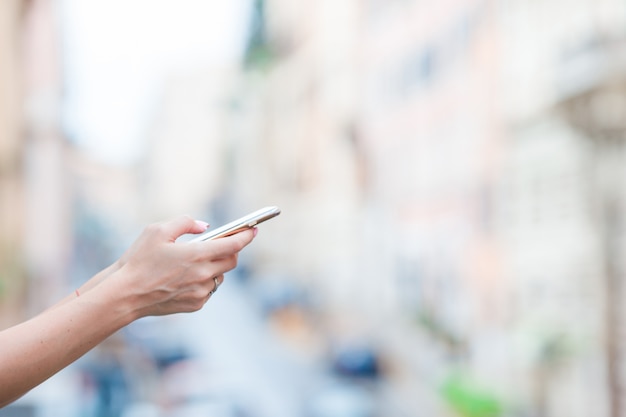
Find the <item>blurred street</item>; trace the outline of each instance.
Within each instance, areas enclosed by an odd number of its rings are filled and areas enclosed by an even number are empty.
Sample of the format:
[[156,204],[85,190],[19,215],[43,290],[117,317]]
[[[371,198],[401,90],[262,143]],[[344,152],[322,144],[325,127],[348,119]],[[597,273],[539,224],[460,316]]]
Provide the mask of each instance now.
[[[90,365],[92,354],[34,390],[15,404],[0,411],[2,417],[35,416],[74,416],[93,417],[119,415],[125,417],[194,417],[198,416],[227,417],[369,417],[381,416],[398,417],[446,416],[443,406],[437,402],[431,389],[424,386],[403,386],[401,381],[395,381],[382,374],[367,378],[353,378],[334,371],[329,356],[302,352],[293,348],[264,315],[261,297],[232,275],[207,306],[199,312],[167,318],[148,318],[133,324],[124,333],[129,340],[148,348],[154,370],[138,372],[140,358],[123,361],[107,370],[112,373],[119,373],[126,395],[112,396],[106,408],[99,400]],[[409,389],[412,397],[408,403],[403,393]],[[79,403],[70,398],[83,398]]]

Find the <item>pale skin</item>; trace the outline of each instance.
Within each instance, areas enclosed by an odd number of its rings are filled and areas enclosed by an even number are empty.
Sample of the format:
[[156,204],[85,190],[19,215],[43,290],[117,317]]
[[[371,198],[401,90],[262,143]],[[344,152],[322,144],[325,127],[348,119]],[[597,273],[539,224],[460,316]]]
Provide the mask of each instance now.
[[148,226],[130,248],[114,264],[97,274],[82,286],[55,305],[31,319],[0,332],[0,407],[7,405],[73,362],[120,329],[141,317],[198,311],[208,301],[215,286],[215,277],[221,285],[225,273],[235,268],[239,252],[254,239],[256,229],[244,231],[232,236],[203,242],[175,243],[178,237],[187,233],[201,233],[207,229],[206,223],[198,222],[187,216]]

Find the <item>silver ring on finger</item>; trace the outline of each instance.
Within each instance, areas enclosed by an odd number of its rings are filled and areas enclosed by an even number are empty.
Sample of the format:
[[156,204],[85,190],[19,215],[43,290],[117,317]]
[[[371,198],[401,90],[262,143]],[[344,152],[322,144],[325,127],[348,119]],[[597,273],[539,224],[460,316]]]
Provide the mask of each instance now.
[[209,292],[209,295],[213,295],[217,290],[219,286],[219,284],[218,277],[214,277],[213,280],[215,285],[213,289]]

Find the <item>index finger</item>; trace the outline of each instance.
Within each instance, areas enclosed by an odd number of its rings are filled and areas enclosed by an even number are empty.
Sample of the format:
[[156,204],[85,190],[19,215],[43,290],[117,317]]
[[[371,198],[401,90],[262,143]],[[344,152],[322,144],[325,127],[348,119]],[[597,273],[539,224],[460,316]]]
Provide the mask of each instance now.
[[213,256],[217,258],[226,257],[239,252],[253,240],[257,233],[257,228],[251,228],[232,235],[215,239],[196,242],[190,242],[190,244],[194,244],[203,245],[211,254]]

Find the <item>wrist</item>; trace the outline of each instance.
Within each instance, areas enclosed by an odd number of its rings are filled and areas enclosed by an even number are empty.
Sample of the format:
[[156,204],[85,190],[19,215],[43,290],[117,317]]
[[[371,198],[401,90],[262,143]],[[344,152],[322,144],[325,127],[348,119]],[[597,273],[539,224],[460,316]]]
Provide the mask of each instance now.
[[[120,269],[107,275],[105,279],[94,288],[89,291],[88,295],[91,302],[100,303],[104,306],[109,315],[116,318],[119,322],[121,327],[125,326],[141,317],[140,310],[138,303],[138,298],[125,282],[131,281],[123,269]],[[81,292],[81,299],[85,298]]]

